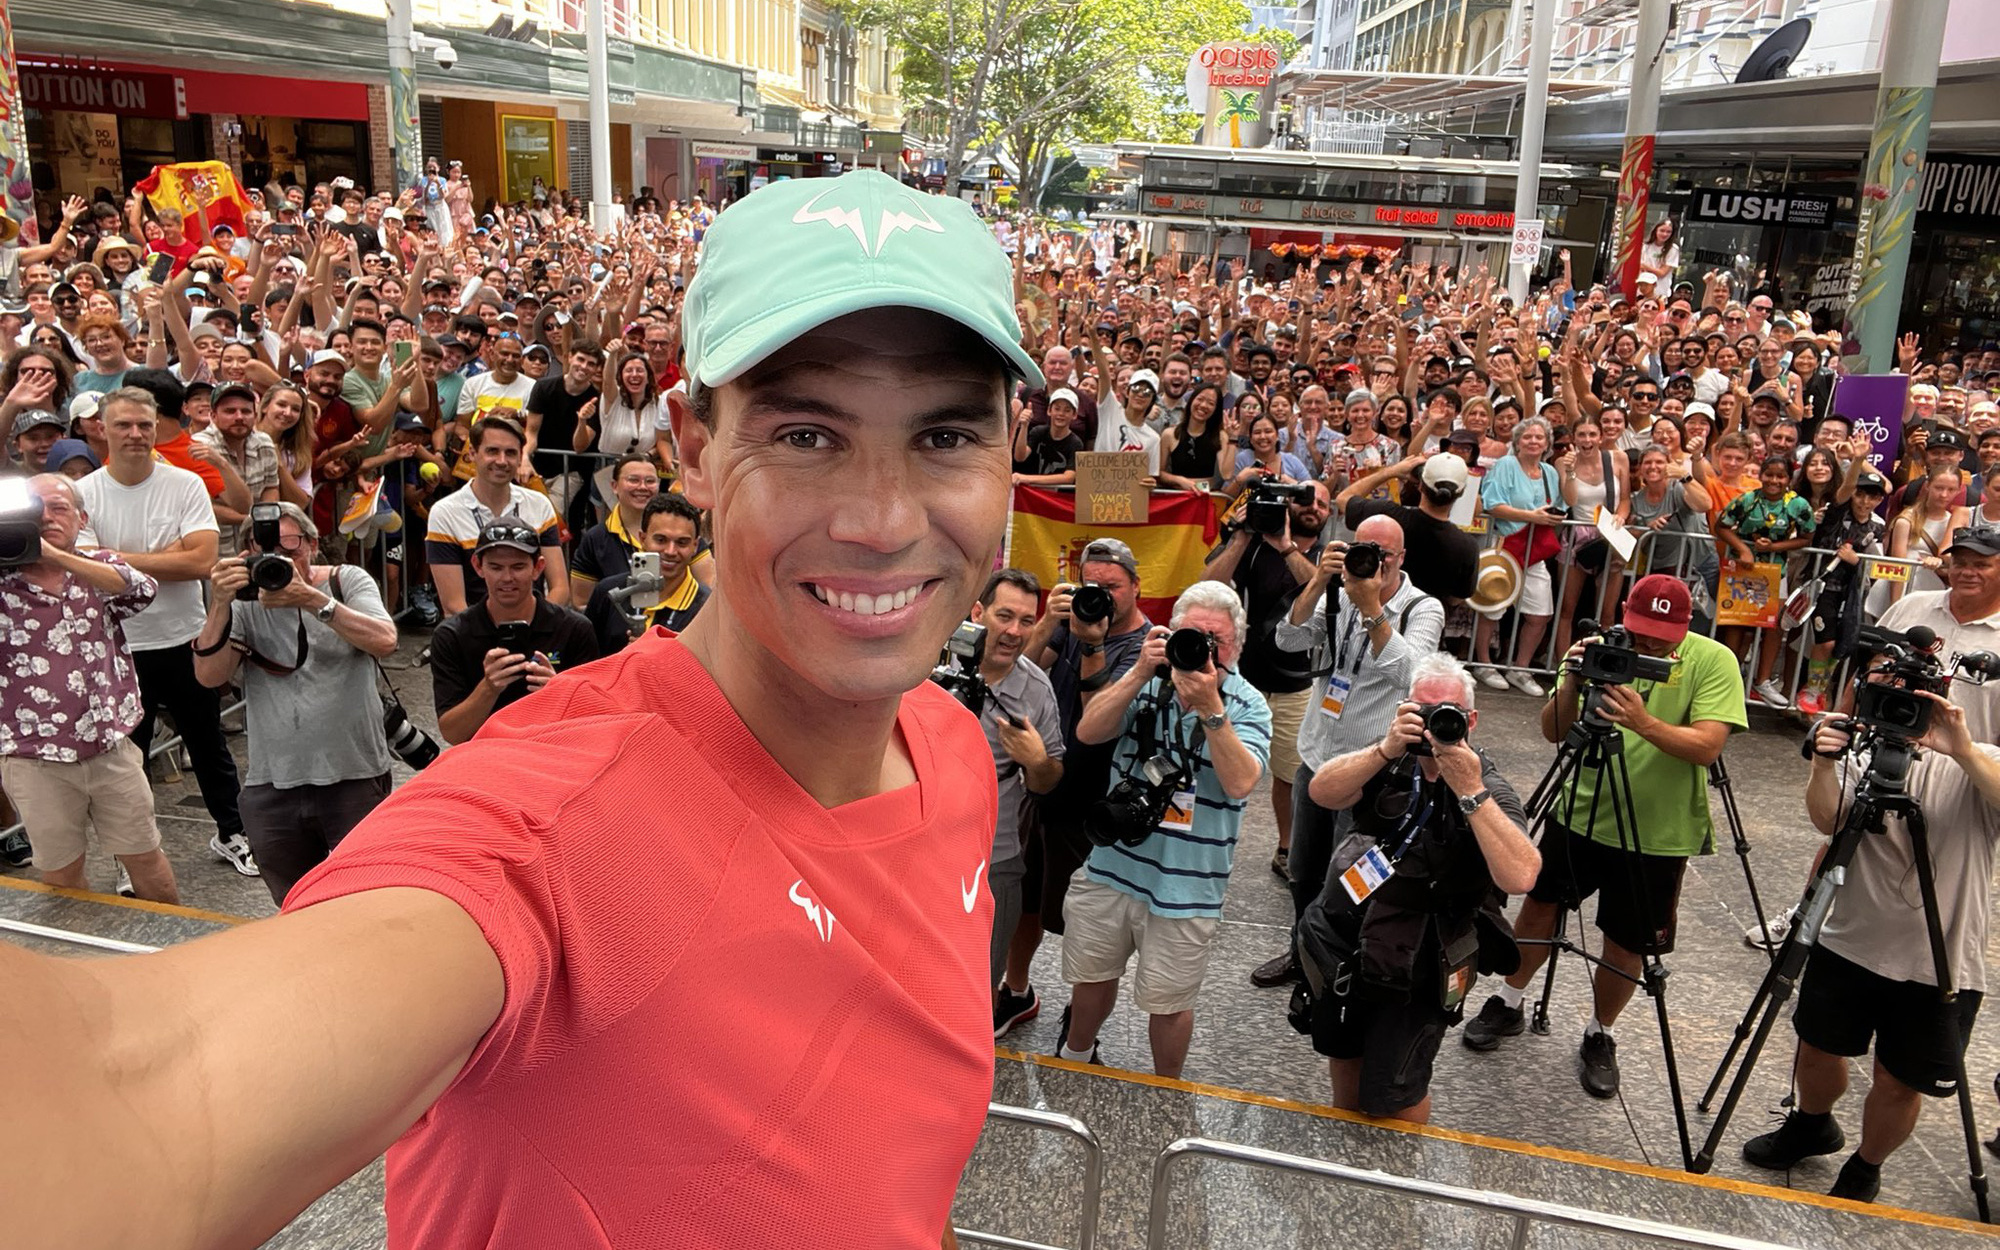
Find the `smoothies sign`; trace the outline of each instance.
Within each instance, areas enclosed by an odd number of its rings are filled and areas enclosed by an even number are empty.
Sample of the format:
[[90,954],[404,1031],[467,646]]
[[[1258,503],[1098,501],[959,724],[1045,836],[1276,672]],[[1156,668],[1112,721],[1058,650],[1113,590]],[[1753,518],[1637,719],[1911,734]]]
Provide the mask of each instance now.
[[1202,142],[1212,146],[1261,147],[1269,141],[1268,119],[1275,101],[1275,80],[1282,63],[1276,48],[1261,43],[1207,43],[1190,57],[1185,84],[1190,104],[1202,114]]

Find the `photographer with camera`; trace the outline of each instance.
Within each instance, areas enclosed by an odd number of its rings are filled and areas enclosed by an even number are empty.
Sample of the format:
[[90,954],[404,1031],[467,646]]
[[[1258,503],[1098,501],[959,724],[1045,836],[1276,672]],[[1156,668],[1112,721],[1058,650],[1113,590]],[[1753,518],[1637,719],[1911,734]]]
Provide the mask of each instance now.
[[32,860],[49,886],[90,889],[85,872],[86,832],[92,833],[130,875],[134,896],[158,902],[180,902],[173,870],[162,850],[144,758],[130,738],[143,713],[133,657],[119,626],[154,601],[159,583],[112,552],[76,553],[77,537],[89,520],[80,494],[67,478],[48,473],[25,481],[0,482],[0,543],[29,559],[0,569],[0,635],[17,641],[20,655],[45,658],[43,666],[0,665],[0,783],[19,810],[25,831],[0,839],[0,864],[17,867]]
[[987,865],[987,882],[996,902],[989,960],[997,1010],[1008,949],[1022,913],[1025,869],[1022,832],[1024,809],[1037,797],[1049,795],[1063,778],[1065,747],[1055,693],[1046,673],[1023,655],[1036,623],[1041,588],[1032,574],[1011,567],[993,573],[969,617],[986,631],[976,670],[980,705],[975,709],[992,752],[998,786],[997,822]]
[[[1437,651],[1444,624],[1444,607],[1404,574],[1405,537],[1395,518],[1373,515],[1362,521],[1353,544],[1329,543],[1315,571],[1275,629],[1275,646],[1305,655],[1315,676],[1296,743],[1298,762],[1293,778],[1292,844],[1289,869],[1295,923],[1321,891],[1336,844],[1351,828],[1353,814],[1321,807],[1308,792],[1312,776],[1330,760],[1379,740],[1406,694],[1416,661]],[[1267,989],[1297,979],[1297,967],[1289,942],[1286,949],[1251,973],[1254,984]]]
[[[1515,922],[1524,960],[1462,1033],[1466,1047],[1487,1052],[1524,1029],[1521,1002],[1528,984],[1547,958],[1559,911],[1579,907],[1593,894],[1600,895],[1595,923],[1603,938],[1603,958],[1593,977],[1594,1014],[1580,1045],[1580,1078],[1586,1093],[1605,1099],[1618,1093],[1619,1077],[1612,1028],[1639,983],[1643,955],[1669,953],[1674,945],[1680,886],[1688,858],[1713,852],[1713,825],[1707,790],[1707,770],[1719,757],[1731,731],[1747,728],[1737,656],[1714,640],[1688,631],[1693,609],[1687,584],[1664,573],[1638,579],[1625,601],[1622,623],[1630,645],[1593,653],[1598,637],[1578,642],[1565,657],[1557,688],[1542,710],[1540,727],[1547,742],[1560,743],[1576,723],[1586,701],[1619,735],[1632,808],[1645,816],[1631,832],[1638,845],[1622,847],[1614,795],[1597,796],[1598,777],[1583,769],[1559,793],[1540,838],[1542,869]],[[1620,671],[1593,675],[1583,661],[1588,653]],[[1591,823],[1588,829],[1564,827],[1568,818]]]
[[1254,495],[1243,523],[1207,558],[1205,578],[1234,584],[1242,598],[1250,624],[1239,671],[1264,697],[1272,715],[1271,794],[1279,841],[1270,866],[1281,877],[1286,877],[1292,834],[1293,782],[1300,765],[1297,749],[1298,731],[1309,705],[1313,673],[1305,655],[1281,647],[1274,638],[1302,586],[1314,577],[1323,545],[1319,535],[1330,514],[1329,492],[1324,482],[1313,481],[1275,488],[1284,494],[1266,506]]
[[431,642],[432,697],[441,736],[449,745],[464,742],[495,712],[547,684],[561,668],[576,667],[599,657],[598,640],[588,620],[581,614],[536,595],[535,589],[544,572],[543,533],[520,517],[507,514],[483,525],[470,555],[470,570],[487,592],[481,600],[438,625]]
[[377,688],[376,660],[394,652],[398,635],[373,580],[359,566],[314,564],[320,534],[308,514],[292,503],[255,503],[240,536],[242,555],[223,558],[213,566],[207,616],[193,644],[195,678],[208,689],[239,683],[245,709],[248,758],[239,804],[246,834],[274,902],[281,906],[292,886],[322,861],[391,791],[390,755]]
[[1089,805],[1102,798],[1109,783],[1110,750],[1081,743],[1075,733],[1084,708],[1133,666],[1152,625],[1139,609],[1140,584],[1136,560],[1129,546],[1117,539],[1096,539],[1085,546],[1078,562],[1083,584],[1060,583],[1051,589],[1045,612],[1023,646],[1023,654],[1048,673],[1059,713],[1064,745],[1064,776],[1056,788],[1035,810],[1039,827],[1028,829],[1025,842],[1022,915],[1012,939],[995,1018],[995,1038],[1039,1014],[1040,1000],[1029,980],[1031,964],[1044,932],[1064,933],[1064,903],[1071,879],[1090,849],[1082,824]]
[[1154,1072],[1167,1078],[1180,1075],[1192,1036],[1193,1010],[1216,932],[1246,801],[1263,775],[1269,748],[1270,714],[1261,697],[1234,669],[1248,625],[1236,592],[1222,583],[1201,580],[1179,595],[1168,628],[1151,628],[1136,663],[1085,709],[1076,731],[1080,743],[1113,743],[1117,784],[1087,815],[1085,828],[1094,848],[1069,886],[1062,973],[1073,988],[1055,1053],[1069,1060],[1097,1062],[1097,1033],[1115,1005],[1119,979],[1136,953],[1134,1002],[1148,1016]]
[[1541,857],[1527,836],[1523,802],[1489,758],[1468,742],[1478,722],[1473,678],[1455,659],[1435,652],[1416,661],[1409,694],[1380,740],[1332,759],[1312,776],[1312,798],[1327,809],[1350,814],[1350,831],[1335,855],[1323,889],[1299,921],[1297,939],[1303,981],[1294,994],[1294,1026],[1311,1036],[1315,1050],[1329,1057],[1335,1106],[1418,1123],[1429,1121],[1429,1075],[1445,1030],[1458,1022],[1476,972],[1511,971],[1520,959],[1501,909],[1505,894],[1526,891],[1536,880]]
[[[1942,696],[1934,688],[1897,690],[1891,719],[1907,726],[1928,710],[1928,725],[1913,743],[1921,752],[1903,782],[1927,827],[1939,925],[1957,993],[1947,1002],[1939,992],[1908,826],[1899,814],[1885,816],[1883,832],[1862,834],[1806,966],[1792,1023],[1799,1039],[1796,1067],[1797,1104],[1779,1129],[1744,1143],[1746,1161],[1780,1171],[1806,1158],[1839,1152],[1847,1141],[1832,1112],[1849,1087],[1849,1060],[1875,1051],[1870,1090],[1862,1109],[1860,1141],[1829,1193],[1865,1203],[1878,1195],[1882,1163],[1913,1133],[1925,1099],[1956,1095],[1960,1063],[1983,997],[1995,845],[2000,832],[2000,685],[1956,680]],[[1906,653],[1940,683],[1949,668],[1934,662],[1970,652],[2000,650],[2000,532],[1961,527],[1944,553],[1948,590],[1907,594],[1884,614],[1874,635],[1915,633]],[[1814,731],[1806,813],[1823,836],[1839,833],[1860,781],[1883,752],[1849,755],[1856,724],[1843,715],[1820,720]],[[1863,671],[1856,692],[1886,675]]]

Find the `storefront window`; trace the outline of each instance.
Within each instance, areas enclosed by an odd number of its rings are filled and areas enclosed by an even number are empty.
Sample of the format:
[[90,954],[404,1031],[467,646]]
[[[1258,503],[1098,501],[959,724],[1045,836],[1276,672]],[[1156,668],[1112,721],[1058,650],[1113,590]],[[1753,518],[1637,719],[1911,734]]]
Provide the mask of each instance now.
[[555,119],[502,114],[501,119],[503,145],[503,198],[509,202],[531,200],[535,178],[541,178],[545,187],[553,188],[559,185],[556,160]]
[[1922,256],[1913,255],[1902,318],[1904,325],[1920,328],[1928,351],[1934,346],[1974,346],[2000,338],[2000,253],[1992,236],[1947,232],[1921,242]]

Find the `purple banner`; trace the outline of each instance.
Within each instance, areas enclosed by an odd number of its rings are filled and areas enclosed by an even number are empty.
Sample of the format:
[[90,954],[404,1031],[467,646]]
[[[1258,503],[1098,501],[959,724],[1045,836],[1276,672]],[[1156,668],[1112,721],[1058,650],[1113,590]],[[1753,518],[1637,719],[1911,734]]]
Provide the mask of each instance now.
[[1870,464],[1886,476],[1900,449],[1909,380],[1907,375],[1893,373],[1885,375],[1852,375],[1838,378],[1833,396],[1832,411],[1850,422],[1856,435],[1866,435],[1871,441]]

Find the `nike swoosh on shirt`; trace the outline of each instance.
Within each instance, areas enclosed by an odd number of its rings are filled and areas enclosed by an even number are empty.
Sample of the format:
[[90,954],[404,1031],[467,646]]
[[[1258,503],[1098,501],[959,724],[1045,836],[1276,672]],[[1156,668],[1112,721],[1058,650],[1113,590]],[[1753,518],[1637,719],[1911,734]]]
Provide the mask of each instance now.
[[964,880],[961,877],[961,892],[965,911],[969,914],[973,912],[976,905],[980,878],[986,867],[986,861],[982,860],[977,867],[970,888],[966,887]]

